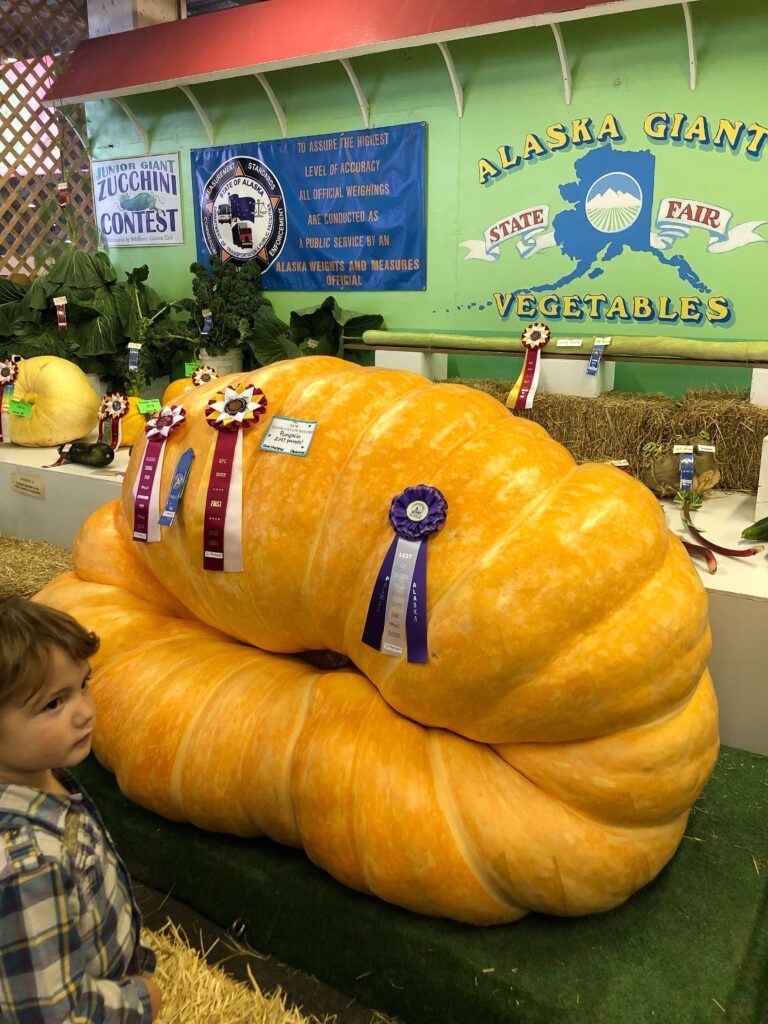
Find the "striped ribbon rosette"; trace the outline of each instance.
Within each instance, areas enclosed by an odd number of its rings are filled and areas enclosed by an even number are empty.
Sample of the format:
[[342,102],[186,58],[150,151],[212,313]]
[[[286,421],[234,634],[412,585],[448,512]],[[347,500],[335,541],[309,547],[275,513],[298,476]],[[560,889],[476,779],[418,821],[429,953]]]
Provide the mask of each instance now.
[[[101,402],[98,415],[99,419],[98,438],[100,442],[105,441],[116,451],[122,443],[122,420],[128,414],[130,407],[130,400],[121,392],[112,392],[104,395]],[[108,429],[108,438],[103,437]]]
[[13,387],[18,375],[18,360],[11,358],[0,362],[0,443],[11,444],[8,416],[9,402],[13,391]]
[[543,347],[550,340],[551,332],[547,325],[542,323],[534,323],[528,325],[522,333],[521,340],[526,350],[523,368],[506,401],[507,407],[517,410],[531,409],[532,407],[540,375],[540,354]]
[[197,366],[193,372],[191,378],[193,386],[201,386],[209,383],[219,377],[218,372],[212,367],[205,365]]
[[158,521],[160,513],[160,489],[165,445],[172,432],[182,427],[186,419],[186,412],[182,406],[165,405],[158,414],[147,421],[145,428],[147,440],[138,474],[134,483],[134,519],[133,540],[150,543],[161,541],[161,529]]
[[401,658],[406,647],[408,663],[426,663],[428,659],[427,630],[427,540],[441,529],[446,520],[448,507],[445,497],[437,488],[421,484],[406,489],[391,501],[389,517],[395,536],[386,554],[375,583],[369,605],[362,639],[364,643],[387,655]]
[[215,571],[243,572],[242,533],[242,508],[243,438],[244,430],[258,422],[267,407],[267,400],[262,391],[253,385],[236,384],[226,386],[209,400],[205,413],[208,424],[218,432],[206,497],[204,520],[204,569]]

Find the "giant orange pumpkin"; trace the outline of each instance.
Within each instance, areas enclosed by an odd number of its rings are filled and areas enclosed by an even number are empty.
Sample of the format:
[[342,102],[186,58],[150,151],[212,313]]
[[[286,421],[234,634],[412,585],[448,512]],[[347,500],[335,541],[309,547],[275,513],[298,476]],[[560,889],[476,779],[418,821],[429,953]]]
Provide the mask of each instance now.
[[[216,436],[202,415],[213,386],[186,393],[187,424],[168,441],[161,487],[165,496],[178,455],[191,445],[197,453],[179,515],[158,544],[132,542],[132,486],[145,442],[135,446],[122,498],[90,517],[75,544],[75,575],[62,576],[40,598],[70,611],[102,637],[92,681],[99,714],[95,750],[129,797],[165,816],[244,836],[266,835],[298,847],[343,883],[417,911],[482,924],[515,920],[531,910],[572,916],[617,906],[660,871],[678,846],[691,807],[712,769],[718,747],[716,703],[706,665],[710,644],[704,591],[680,542],[669,533],[656,498],[643,486],[609,465],[579,465],[536,424],[512,416],[498,401],[462,386],[432,384],[415,375],[313,356],[225,379],[257,383],[268,397],[268,414],[244,435],[244,572],[203,571],[203,510]],[[387,515],[392,495],[421,482],[438,487],[449,503],[447,523],[428,545],[429,662],[421,665],[385,656],[360,642],[371,591],[392,534]],[[309,455],[302,459],[259,450],[271,414],[318,422]],[[353,666],[324,672],[299,656],[321,648],[344,653]]]

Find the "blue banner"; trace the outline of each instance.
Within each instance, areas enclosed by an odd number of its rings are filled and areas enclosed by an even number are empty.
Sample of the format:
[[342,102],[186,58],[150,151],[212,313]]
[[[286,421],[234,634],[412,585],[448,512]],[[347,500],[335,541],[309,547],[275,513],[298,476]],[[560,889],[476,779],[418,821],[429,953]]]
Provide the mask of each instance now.
[[257,259],[268,290],[423,290],[426,286],[425,182],[425,123],[193,150],[191,154],[198,260],[208,266],[210,254],[239,263]]

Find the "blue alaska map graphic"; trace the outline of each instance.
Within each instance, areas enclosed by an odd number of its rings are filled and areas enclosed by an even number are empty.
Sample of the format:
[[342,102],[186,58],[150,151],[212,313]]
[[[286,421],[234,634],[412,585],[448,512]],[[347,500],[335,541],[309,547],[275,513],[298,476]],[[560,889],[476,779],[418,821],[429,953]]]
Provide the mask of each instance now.
[[553,219],[555,242],[563,254],[575,261],[576,265],[570,272],[555,282],[535,286],[525,291],[540,291],[558,288],[585,276],[596,278],[604,272],[599,263],[606,263],[616,258],[626,249],[651,255],[660,262],[675,269],[681,279],[691,284],[702,293],[710,290],[681,255],[666,256],[651,244],[655,165],[655,156],[648,151],[617,151],[609,144],[588,153],[573,164],[578,181],[559,186],[561,197],[573,207],[559,213]]

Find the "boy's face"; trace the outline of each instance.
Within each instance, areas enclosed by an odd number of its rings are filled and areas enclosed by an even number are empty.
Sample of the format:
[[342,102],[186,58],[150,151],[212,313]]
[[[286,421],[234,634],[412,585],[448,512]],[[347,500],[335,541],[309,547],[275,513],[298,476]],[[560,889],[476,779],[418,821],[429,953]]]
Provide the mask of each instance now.
[[13,702],[0,707],[0,781],[46,788],[52,768],[75,766],[89,754],[95,717],[94,703],[87,685],[90,669],[87,661],[75,661],[61,648],[51,648],[49,669],[44,685],[23,707]]

